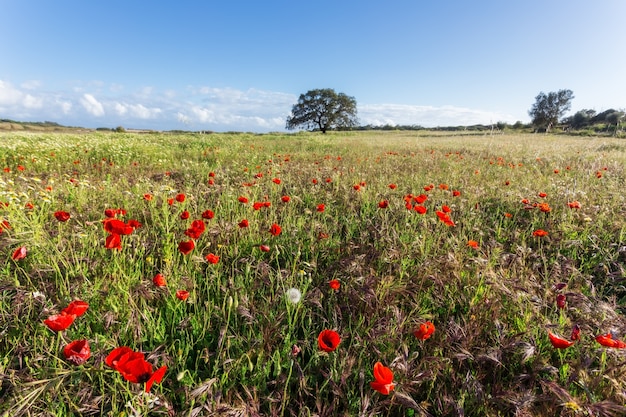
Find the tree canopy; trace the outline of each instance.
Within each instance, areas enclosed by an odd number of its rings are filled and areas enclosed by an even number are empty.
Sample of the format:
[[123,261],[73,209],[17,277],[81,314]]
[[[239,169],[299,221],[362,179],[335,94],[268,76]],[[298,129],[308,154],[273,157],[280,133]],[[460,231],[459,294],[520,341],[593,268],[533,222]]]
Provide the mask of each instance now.
[[571,107],[571,101],[574,97],[572,91],[567,89],[563,89],[556,92],[550,92],[547,94],[541,92],[536,96],[536,100],[528,114],[532,117],[532,125],[537,129],[548,131],[557,124],[559,120]]
[[337,93],[332,89],[316,89],[300,95],[298,101],[292,108],[291,115],[287,117],[286,128],[290,130],[300,127],[307,129],[318,129],[325,133],[330,129],[336,129],[353,127],[358,125],[356,102],[355,98],[342,93]]

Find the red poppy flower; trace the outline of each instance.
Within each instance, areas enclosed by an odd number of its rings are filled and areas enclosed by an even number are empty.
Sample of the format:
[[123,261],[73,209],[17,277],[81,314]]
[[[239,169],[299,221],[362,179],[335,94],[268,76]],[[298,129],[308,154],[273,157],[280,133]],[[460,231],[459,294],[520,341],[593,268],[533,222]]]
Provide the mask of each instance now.
[[455,226],[455,224],[448,215],[442,211],[436,211],[436,214],[441,221],[448,226]]
[[353,189],[356,191],[360,191],[360,187],[361,189],[360,185],[356,184],[354,186],[353,184]]
[[427,208],[421,205],[416,205],[412,208],[418,213],[421,214],[425,214],[427,212]]
[[577,324],[573,326],[570,338],[572,341],[580,340],[580,326]]
[[132,352],[127,354],[120,359],[117,364],[116,369],[124,378],[126,380],[133,383],[140,383],[147,382],[152,374],[152,365],[144,359],[144,355],[140,352]]
[[284,203],[288,203],[289,202],[291,198],[290,197],[285,195],[281,197],[281,201]]
[[60,314],[56,315],[49,316],[45,321],[44,319],[44,324],[49,327],[53,331],[58,332],[67,329],[74,321],[77,315],[71,314]]
[[545,213],[549,213],[551,210],[551,208],[548,203],[541,203],[537,205],[540,210],[541,211]]
[[563,294],[558,294],[556,297],[556,304],[559,309],[564,309],[566,305],[566,296]]
[[318,206],[317,204],[316,211],[319,212],[324,212],[325,210],[325,205],[323,204],[319,204]]
[[339,334],[335,331],[326,329],[321,332],[318,336],[318,347],[322,350],[326,352],[331,352],[335,350],[340,343],[340,338]]
[[540,198],[544,198],[548,196],[547,195],[545,192],[539,192],[538,195]]
[[329,281],[328,285],[329,283],[330,288],[336,291],[337,291],[340,289],[340,285],[341,285],[339,280],[335,279],[334,279],[330,281]]
[[55,218],[59,221],[61,222],[65,222],[69,220],[71,216],[69,215],[71,214],[65,211],[56,211],[54,214]]
[[555,335],[553,333],[549,332],[548,336],[549,336],[550,341],[554,348],[560,349],[564,349],[569,347],[573,345],[575,343],[574,342]]
[[143,195],[143,199],[146,201],[151,201],[153,198],[152,194],[147,193]]
[[156,371],[152,374],[146,383],[145,388],[145,392],[150,392],[152,385],[155,383],[160,384],[167,370],[167,366],[162,366]]
[[542,229],[537,229],[539,230],[535,230],[532,235],[536,237],[544,237],[548,235],[548,232]]
[[20,246],[22,247],[19,247],[14,251],[12,255],[12,259],[15,261],[18,261],[25,258],[27,254],[27,250],[25,246]]
[[165,287],[167,284],[165,277],[161,274],[159,273],[154,276],[152,281],[155,286],[158,287]]
[[378,207],[382,209],[388,208],[389,203],[388,202],[387,200],[383,200],[378,203]]
[[179,300],[184,301],[189,297],[189,292],[185,290],[180,290],[176,291],[176,296]]
[[398,186],[394,183],[390,184],[389,183],[389,188],[392,189],[396,189],[397,187]]
[[186,210],[185,210],[180,214],[180,218],[183,220],[185,220],[189,218],[190,217],[190,213]]
[[580,209],[581,207],[581,203],[577,201],[571,201],[573,202],[568,202],[568,207],[572,209]]
[[205,229],[205,225],[203,221],[201,220],[194,220],[189,228],[185,231],[185,235],[186,235],[192,239],[196,240],[204,233]]
[[79,317],[83,315],[87,310],[89,308],[89,304],[84,301],[80,300],[73,300],[65,309],[61,310],[61,314],[72,315]]
[[142,227],[142,225],[138,220],[134,219],[129,219],[127,225],[133,228],[133,230],[137,229]]
[[244,197],[245,196],[240,196],[239,198],[238,196],[238,201],[244,204],[248,203],[248,198]]
[[209,220],[214,218],[214,212],[211,210],[205,210],[201,215],[201,216],[203,219],[207,219]]
[[168,204],[168,205],[172,206],[175,200],[172,198],[171,198],[167,200]]
[[193,240],[190,240],[186,241],[181,241],[178,246],[179,251],[183,254],[186,255],[190,253],[195,247],[195,244]]
[[318,180],[314,178],[313,180],[312,178],[312,183],[315,184],[319,183],[318,182]]
[[213,178],[209,178],[208,183],[208,185],[212,186],[212,184],[213,186],[215,182]]
[[75,340],[70,343],[63,348],[63,353],[67,361],[75,365],[80,365],[87,361],[91,355],[90,347],[87,340]]
[[393,372],[389,368],[384,366],[381,362],[376,362],[373,369],[373,373],[375,381],[371,382],[370,383],[371,388],[375,390],[384,395],[387,395],[394,389],[395,385],[393,382]]
[[278,224],[275,223],[270,227],[269,231],[273,236],[277,236],[281,234],[282,230],[280,226]]
[[117,370],[117,366],[120,360],[127,360],[129,356],[124,356],[135,353],[131,348],[124,346],[113,349],[105,359],[106,365],[116,370]]
[[249,223],[247,219],[243,219],[242,221],[238,223],[238,226],[241,228],[247,228],[249,225]]
[[274,182],[276,184],[280,184],[281,182],[282,181],[278,178],[274,178],[273,180],[272,178],[272,182]]
[[423,204],[428,198],[428,196],[424,194],[420,194],[420,195],[413,197],[413,200],[418,204]]
[[599,335],[595,337],[595,340],[603,346],[613,348],[626,348],[626,343],[620,340],[614,339],[613,340],[612,335],[610,332],[605,335]]
[[103,227],[108,233],[122,235],[129,235],[134,231],[133,227],[129,225],[118,219],[112,218],[108,218],[103,221]]
[[455,197],[457,197],[461,195],[461,192],[457,190],[453,190],[452,192],[452,196]]
[[449,206],[445,205],[442,206],[442,211],[445,213],[449,213],[451,212],[451,208]]
[[259,210],[265,206],[263,202],[255,202],[253,205],[253,209],[255,210]]
[[182,193],[180,193],[175,196],[175,200],[180,203],[184,202],[186,198],[186,195]]
[[209,253],[206,257],[207,261],[212,264],[218,264],[220,257],[212,253]]
[[119,234],[114,233],[107,236],[107,237],[105,241],[105,248],[110,249],[115,249],[120,250],[122,249],[121,242],[121,238]]
[[448,190],[449,188],[449,186],[447,184],[443,183],[438,185],[441,190]]
[[479,244],[477,241],[473,240],[469,240],[467,244],[470,247],[478,250]]
[[435,331],[435,327],[433,323],[429,321],[426,322],[421,324],[420,324],[419,328],[413,332],[414,336],[419,339],[421,340],[425,340],[430,338],[434,332]]
[[[113,209],[105,209],[104,214],[107,218],[113,218],[116,216],[117,212],[117,210]],[[56,213],[55,214],[56,216]]]

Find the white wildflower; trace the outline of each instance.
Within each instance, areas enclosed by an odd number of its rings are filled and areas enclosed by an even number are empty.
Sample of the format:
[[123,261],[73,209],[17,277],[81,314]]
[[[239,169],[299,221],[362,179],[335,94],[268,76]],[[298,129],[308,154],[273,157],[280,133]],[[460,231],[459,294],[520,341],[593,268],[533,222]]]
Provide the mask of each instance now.
[[302,296],[301,291],[295,288],[290,288],[286,293],[287,298],[291,303],[296,304],[300,302]]

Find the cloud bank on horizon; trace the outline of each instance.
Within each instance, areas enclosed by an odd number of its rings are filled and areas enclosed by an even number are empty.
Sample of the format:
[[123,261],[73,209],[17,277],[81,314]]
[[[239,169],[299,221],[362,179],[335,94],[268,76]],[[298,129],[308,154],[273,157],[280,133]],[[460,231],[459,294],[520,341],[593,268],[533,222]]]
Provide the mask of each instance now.
[[[285,131],[285,121],[298,97],[294,94],[250,88],[246,90],[200,86],[188,86],[183,91],[167,90],[162,91],[152,87],[146,87],[133,91],[128,91],[119,84],[106,84],[102,82],[78,83],[70,89],[65,89],[62,93],[48,89],[39,80],[31,80],[15,85],[5,80],[0,80],[0,118],[24,121],[53,121],[64,125],[88,127],[118,127],[160,130],[175,130],[251,131],[256,132]],[[426,127],[471,125],[501,122],[513,123],[517,121],[513,116],[495,111],[449,106],[428,106],[397,104],[362,104],[357,98],[359,124],[376,126],[385,125],[418,125]]]

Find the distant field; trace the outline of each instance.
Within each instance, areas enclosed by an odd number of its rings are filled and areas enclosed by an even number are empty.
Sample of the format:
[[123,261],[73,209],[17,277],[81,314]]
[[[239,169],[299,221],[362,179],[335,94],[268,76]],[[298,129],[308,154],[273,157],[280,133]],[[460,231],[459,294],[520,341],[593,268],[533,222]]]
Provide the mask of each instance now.
[[[626,340],[626,141],[621,139],[531,135],[453,135],[426,131],[311,134],[169,134],[12,132],[0,132],[0,412],[2,416],[126,415],[245,416],[414,416],[425,415],[508,416],[626,416],[626,351],[616,340]],[[393,373],[393,385],[369,384],[391,376],[373,368],[378,361]],[[427,323],[436,329],[429,337]]]

